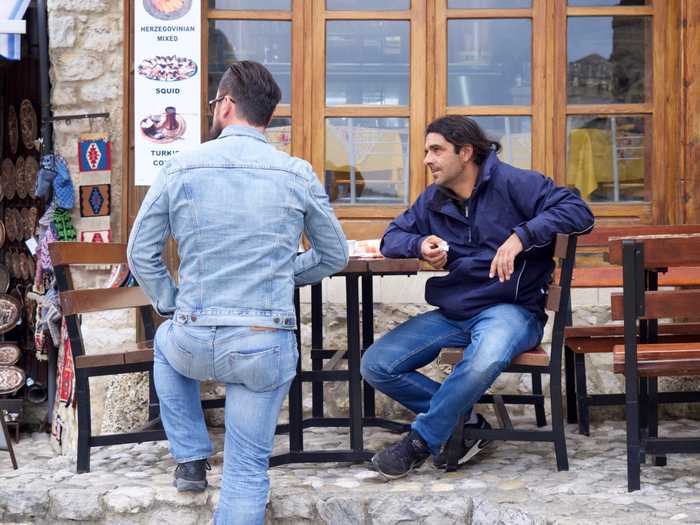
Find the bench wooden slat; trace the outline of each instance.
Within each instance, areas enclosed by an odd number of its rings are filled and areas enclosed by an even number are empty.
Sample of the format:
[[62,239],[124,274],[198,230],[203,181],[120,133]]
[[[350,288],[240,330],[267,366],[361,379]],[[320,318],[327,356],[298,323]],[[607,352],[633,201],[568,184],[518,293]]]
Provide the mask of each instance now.
[[700,225],[695,224],[693,225],[653,225],[603,226],[596,225],[591,232],[578,238],[577,247],[602,247],[607,248],[608,244],[610,238],[628,236],[651,235],[676,234],[689,234],[700,233]]
[[[574,338],[597,337],[611,337],[624,335],[624,326],[621,324],[617,325],[601,325],[565,327],[565,336],[567,339]],[[688,323],[662,323],[658,324],[658,334],[681,334],[700,335],[700,322]]]
[[49,251],[53,266],[78,265],[109,264],[119,264],[127,262],[127,245],[122,243],[100,243],[99,249],[96,249],[95,243],[77,242],[54,242],[49,245]]
[[[637,353],[638,369],[641,376],[651,377],[666,376],[689,376],[700,375],[700,342],[693,343],[647,344],[637,345]],[[624,373],[625,357],[624,345],[615,345],[613,349],[613,368],[615,373]]]
[[[686,317],[700,318],[700,310],[697,305],[700,305],[700,290],[695,289],[693,290],[655,291],[645,292],[645,314],[641,317],[652,319],[670,317]],[[624,316],[623,293],[613,293],[611,296],[611,316],[613,320],[623,320]]]
[[128,343],[120,345],[120,351],[101,354],[79,356],[76,360],[76,368],[81,368],[107,366],[148,362],[153,361],[153,341],[149,340],[135,343]]
[[[536,366],[549,366],[549,356],[541,346],[527,351],[516,357],[511,363],[513,365]],[[454,365],[458,363],[462,360],[464,349],[456,347],[445,347],[440,353],[438,359],[438,364],[450,365]]]
[[149,362],[153,361],[153,356],[154,352],[153,349],[144,349],[124,353],[124,362],[127,364]]
[[[589,267],[575,268],[573,273],[572,282],[572,288],[611,288],[615,287],[622,288],[622,268],[616,266],[612,267]],[[669,268],[668,272],[659,274],[659,286],[700,286],[700,267],[678,267],[676,268]],[[555,275],[557,283],[559,279],[559,271],[558,268]]]
[[150,305],[150,301],[143,291],[140,287],[129,287],[127,288],[109,288],[76,290],[61,292],[60,297],[63,313],[65,315],[72,315],[80,313],[94,312],[127,308]]
[[[613,347],[623,343],[623,335],[612,337],[590,337],[568,338],[566,342],[568,347],[575,353],[585,354],[586,353],[607,353],[611,352]],[[700,334],[672,334],[670,335],[659,335],[657,339],[657,343],[667,344],[670,343],[687,343],[700,341]]]
[[124,353],[120,352],[121,353],[113,353],[93,355],[86,355],[78,356],[75,361],[75,367],[79,369],[82,368],[98,367],[105,366],[120,365],[124,364]]
[[[644,263],[646,268],[660,268],[678,266],[700,266],[700,233],[692,234],[660,235],[638,236],[633,238],[644,243]],[[609,261],[614,264],[622,265],[622,241],[631,237],[623,237],[610,239]]]

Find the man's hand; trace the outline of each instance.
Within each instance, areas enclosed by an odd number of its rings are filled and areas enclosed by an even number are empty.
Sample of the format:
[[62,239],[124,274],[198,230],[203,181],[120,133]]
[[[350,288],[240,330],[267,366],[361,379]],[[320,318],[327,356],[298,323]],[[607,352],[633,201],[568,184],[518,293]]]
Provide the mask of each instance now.
[[505,280],[509,280],[514,271],[514,261],[516,256],[523,251],[523,246],[521,240],[514,232],[499,248],[491,264],[489,274],[489,278],[493,278],[497,273],[500,282],[504,282]]
[[440,249],[440,244],[444,242],[442,239],[434,235],[431,235],[424,239],[421,245],[421,252],[422,258],[430,264],[434,268],[438,270],[443,269],[443,268],[447,261],[447,252]]

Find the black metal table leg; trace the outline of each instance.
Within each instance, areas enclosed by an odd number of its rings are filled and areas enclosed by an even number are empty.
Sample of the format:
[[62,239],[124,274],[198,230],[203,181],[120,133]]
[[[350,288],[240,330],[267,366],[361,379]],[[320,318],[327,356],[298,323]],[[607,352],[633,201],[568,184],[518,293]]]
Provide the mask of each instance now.
[[[371,274],[362,275],[362,354],[374,343],[374,333],[373,294],[373,278]],[[373,387],[363,380],[363,393],[364,417],[375,417],[375,392]]]
[[[311,344],[312,350],[323,348],[323,324],[322,283],[311,286],[311,314],[312,340]],[[312,382],[312,414],[314,418],[320,418],[324,417],[324,388],[322,382]],[[312,371],[318,371],[323,369],[323,359],[313,357],[312,351]]]
[[[302,395],[301,366],[302,360],[300,355],[297,365],[297,374],[292,383],[289,395],[289,441],[290,453],[301,452],[303,449],[303,414]],[[300,298],[298,288],[294,295],[294,302],[297,318],[297,328],[296,333],[298,349],[301,353],[301,333],[300,326],[301,322],[300,311]]]
[[350,373],[349,386],[350,436],[351,449],[360,454],[363,450],[362,391],[362,380],[360,372],[361,351],[360,344],[359,282],[359,277],[355,274],[346,275],[347,330],[348,352],[348,369]]
[[564,346],[564,352],[565,370],[566,392],[567,420],[568,423],[577,423],[576,393],[576,389],[574,365],[574,353],[568,346]]

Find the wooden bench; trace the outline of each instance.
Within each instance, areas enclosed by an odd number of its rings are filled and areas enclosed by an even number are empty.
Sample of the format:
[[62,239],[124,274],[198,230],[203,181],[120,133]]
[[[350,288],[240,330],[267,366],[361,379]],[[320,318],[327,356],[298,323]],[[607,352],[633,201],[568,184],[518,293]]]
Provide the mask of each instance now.
[[[487,394],[480,399],[478,403],[493,403],[501,428],[482,430],[464,428],[464,415],[460,418],[446,447],[447,471],[456,469],[462,443],[465,438],[472,439],[480,438],[489,440],[541,441],[554,443],[557,470],[568,470],[568,461],[564,429],[561,377],[562,359],[565,326],[568,320],[568,310],[571,280],[575,261],[577,237],[558,234],[554,249],[554,257],[560,260],[560,270],[556,275],[554,283],[549,286],[547,298],[547,310],[555,312],[551,349],[550,355],[540,346],[525,352],[514,359],[506,372],[533,374],[533,394],[495,395]],[[536,412],[540,409],[544,420],[544,396],[542,392],[541,376],[544,372],[550,375],[550,392],[552,415],[551,430],[524,430],[514,429],[506,408],[506,404],[534,404]],[[462,360],[464,348],[446,348],[441,351],[438,363],[455,365]],[[537,414],[538,427],[542,422]]]
[[[570,423],[578,422],[579,432],[588,436],[590,431],[590,406],[624,405],[624,394],[589,394],[587,388],[585,353],[611,353],[615,344],[621,344],[623,336],[623,326],[606,324],[592,326],[568,326],[565,331],[565,363],[567,406],[567,418]],[[610,238],[627,236],[700,233],[700,225],[650,226],[635,225],[622,227],[596,226],[590,234],[580,237],[578,243],[578,257],[584,256],[588,253],[607,253]],[[572,288],[621,288],[623,283],[621,266],[597,267],[586,267],[576,266],[572,280]],[[682,325],[671,325],[659,324],[658,335],[666,343],[673,343],[700,340],[700,323],[686,323]],[[672,286],[683,287],[700,285],[700,267],[669,268],[669,272],[659,275],[659,286]],[[700,396],[674,393],[665,393],[658,398],[663,403],[690,401],[700,401]]]
[[[670,343],[657,336],[657,322],[662,318],[700,319],[700,289],[678,291],[658,290],[658,273],[670,267],[700,267],[700,234],[686,235],[658,235],[612,240],[610,247],[610,262],[624,265],[623,294],[613,294],[611,298],[612,317],[616,320],[624,320],[624,344],[616,344],[613,349],[613,370],[625,375],[625,401],[627,428],[628,491],[640,489],[640,470],[646,454],[656,456],[654,464],[665,465],[665,453],[700,453],[700,438],[658,438],[658,376],[700,376],[700,342],[696,341]],[[648,396],[640,396],[640,378],[648,380]],[[647,413],[645,426],[641,416]]]
[[[155,333],[157,317],[148,298],[139,287],[75,289],[71,273],[71,266],[127,264],[126,244],[108,243],[54,242],[48,246],[56,277],[63,314],[66,322],[75,371],[75,384],[74,397],[77,404],[78,429],[77,446],[77,473],[90,471],[90,448],[99,446],[162,440],[167,438],[160,427],[159,407],[153,381],[153,354],[152,341]],[[93,435],[91,429],[90,377],[125,374],[136,372],[147,372],[149,376],[149,390],[148,425],[136,431],[105,435]],[[96,355],[87,355],[81,328],[81,314],[136,307],[143,327],[144,341],[132,344],[120,344],[110,352]],[[223,398],[203,401],[204,408],[223,407]]]

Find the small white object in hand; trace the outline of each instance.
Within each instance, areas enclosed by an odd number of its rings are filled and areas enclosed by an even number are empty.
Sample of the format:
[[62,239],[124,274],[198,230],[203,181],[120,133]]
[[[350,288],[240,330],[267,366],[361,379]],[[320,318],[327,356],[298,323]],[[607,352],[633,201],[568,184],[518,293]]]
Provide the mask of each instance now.
[[438,244],[438,248],[440,251],[447,252],[449,251],[449,245],[446,241],[442,241],[442,242]]

